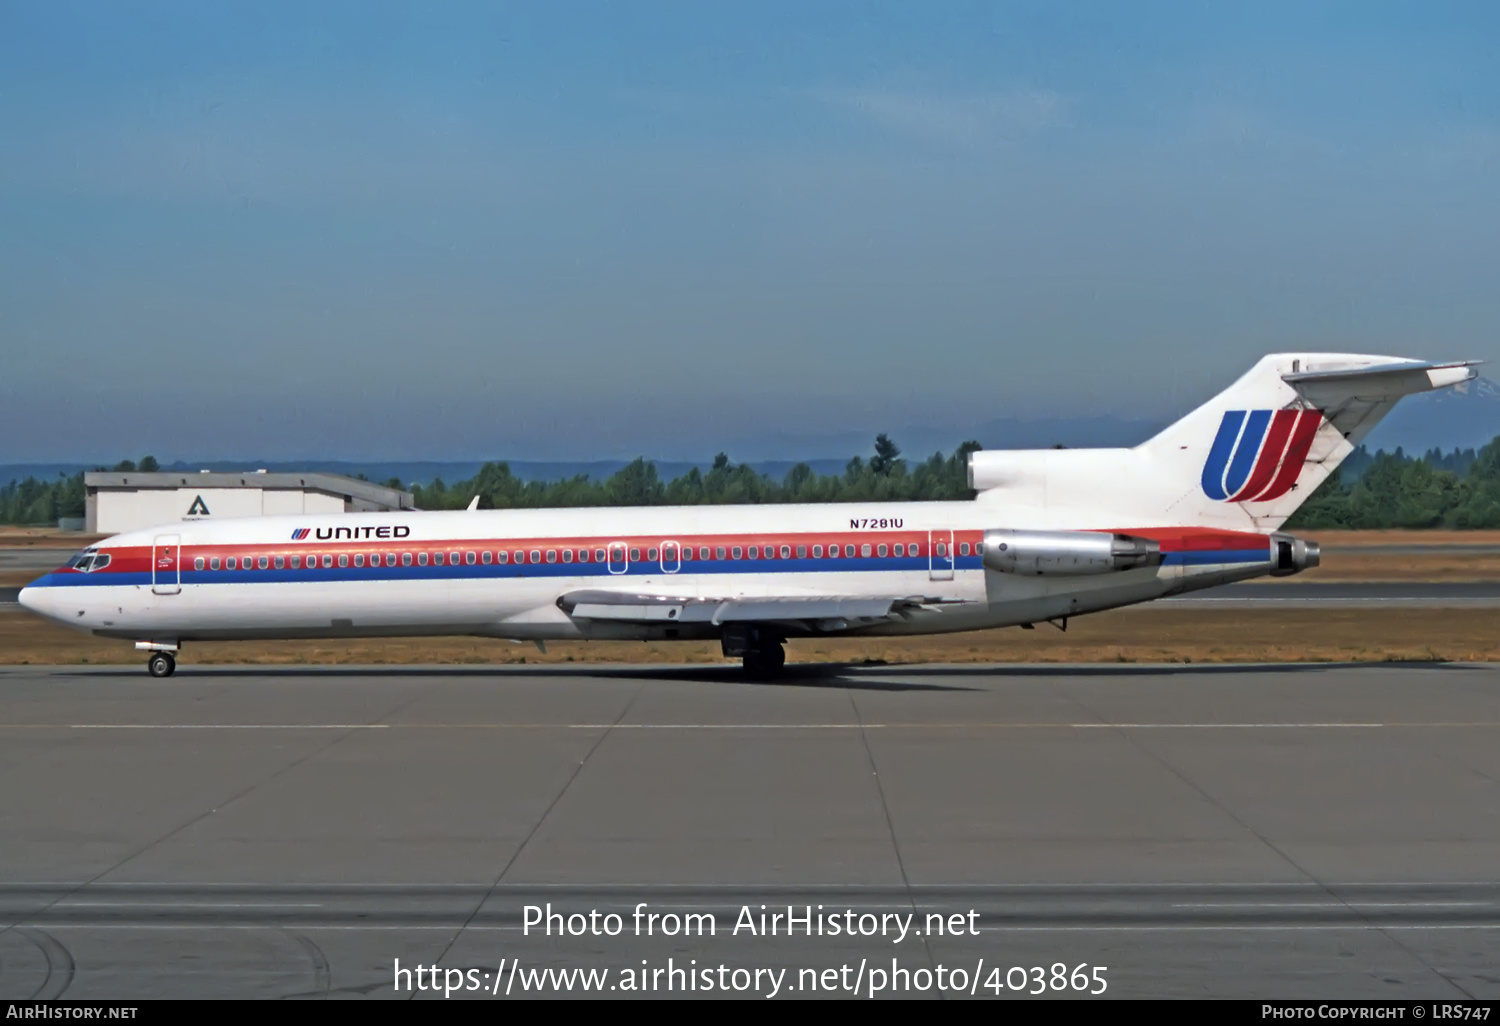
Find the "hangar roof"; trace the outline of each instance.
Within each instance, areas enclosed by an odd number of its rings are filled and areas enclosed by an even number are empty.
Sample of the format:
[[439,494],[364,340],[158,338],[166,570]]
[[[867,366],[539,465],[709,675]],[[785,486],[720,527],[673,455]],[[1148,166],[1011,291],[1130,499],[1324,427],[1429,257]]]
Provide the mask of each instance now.
[[254,488],[264,490],[314,491],[356,499],[393,509],[415,509],[412,493],[341,475],[322,473],[301,473],[253,471],[247,472],[110,472],[96,471],[85,473],[85,487],[90,490],[144,490],[192,488]]

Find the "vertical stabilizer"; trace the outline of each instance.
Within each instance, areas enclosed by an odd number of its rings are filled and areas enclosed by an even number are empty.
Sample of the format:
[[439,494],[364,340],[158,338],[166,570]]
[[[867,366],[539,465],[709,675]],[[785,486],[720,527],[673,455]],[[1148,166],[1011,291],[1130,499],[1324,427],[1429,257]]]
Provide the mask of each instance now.
[[1137,448],[1162,479],[1175,482],[1179,490],[1166,509],[1176,522],[1212,524],[1267,531],[1276,529],[1317,489],[1401,397],[1456,384],[1476,376],[1470,363],[1435,363],[1373,355],[1300,353],[1269,355],[1218,396]]
[[1274,531],[1317,489],[1399,399],[1407,395],[1458,384],[1476,376],[1471,363],[1436,363],[1374,355],[1295,353],[1266,356],[1225,391],[1136,448],[976,452],[970,459],[970,481],[983,501],[1005,506],[1009,515],[1036,526],[1076,528],[1107,522],[1112,527],[1197,526],[1264,532]]

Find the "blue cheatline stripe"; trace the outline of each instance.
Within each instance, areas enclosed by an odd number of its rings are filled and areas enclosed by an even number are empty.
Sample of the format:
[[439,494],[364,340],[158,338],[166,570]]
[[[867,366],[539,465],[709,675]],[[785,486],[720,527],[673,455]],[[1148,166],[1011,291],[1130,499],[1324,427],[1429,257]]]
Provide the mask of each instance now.
[[1272,416],[1272,410],[1256,410],[1249,413],[1246,424],[1225,477],[1224,487],[1227,495],[1234,496],[1244,486],[1254,466]]
[[[333,582],[391,580],[534,579],[568,577],[593,577],[601,580],[651,576],[728,575],[783,573],[883,572],[925,572],[930,568],[927,556],[917,557],[858,557],[850,559],[696,560],[682,563],[679,572],[667,575],[657,563],[635,563],[624,573],[610,573],[604,563],[507,564],[443,566],[350,567],[250,570],[182,570],[180,581],[182,585]],[[151,573],[107,572],[96,574],[49,574],[28,585],[38,587],[151,586]],[[982,556],[955,557],[955,570],[981,570]]]
[[1201,482],[1202,489],[1211,499],[1224,500],[1229,493],[1224,490],[1224,475],[1230,456],[1239,437],[1242,424],[1246,416],[1246,411],[1232,410],[1225,413],[1204,466]]
[[1206,565],[1244,563],[1268,563],[1270,559],[1268,547],[1247,550],[1208,550],[1166,553],[1164,559],[1164,565]]

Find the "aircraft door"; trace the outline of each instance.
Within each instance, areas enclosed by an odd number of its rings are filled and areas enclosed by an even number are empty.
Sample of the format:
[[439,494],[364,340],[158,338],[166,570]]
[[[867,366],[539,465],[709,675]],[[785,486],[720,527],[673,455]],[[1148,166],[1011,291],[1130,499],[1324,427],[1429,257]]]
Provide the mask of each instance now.
[[608,569],[611,574],[625,574],[629,565],[628,554],[628,548],[625,542],[615,542],[608,545]]
[[661,555],[660,564],[662,572],[671,574],[679,572],[681,563],[680,548],[679,543],[672,541],[662,541],[661,546]]
[[952,580],[954,576],[954,559],[952,530],[929,532],[928,552],[929,556],[929,576],[931,580]]
[[161,595],[171,595],[180,593],[180,535],[156,535],[153,545],[152,570],[152,592]]

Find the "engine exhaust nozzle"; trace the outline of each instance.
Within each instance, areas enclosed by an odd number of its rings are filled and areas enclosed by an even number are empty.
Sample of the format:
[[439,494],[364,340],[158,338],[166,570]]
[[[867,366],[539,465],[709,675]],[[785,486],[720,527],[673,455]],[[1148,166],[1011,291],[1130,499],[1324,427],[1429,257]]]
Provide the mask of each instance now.
[[1289,576],[1320,565],[1320,547],[1318,543],[1282,534],[1272,535],[1273,565],[1271,576]]

